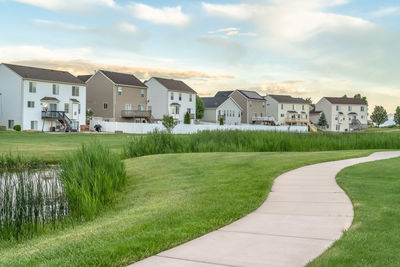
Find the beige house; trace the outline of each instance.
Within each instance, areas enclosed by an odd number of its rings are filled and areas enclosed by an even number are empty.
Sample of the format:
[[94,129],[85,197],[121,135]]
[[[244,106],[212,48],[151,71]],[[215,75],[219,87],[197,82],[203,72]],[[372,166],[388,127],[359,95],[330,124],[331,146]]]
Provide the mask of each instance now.
[[144,123],[151,121],[151,111],[148,110],[147,105],[147,86],[134,76],[135,75],[130,74],[99,70],[93,76],[87,75],[79,76],[77,77],[86,83],[87,91],[87,99],[86,97],[87,108],[92,110],[95,117],[100,117],[107,121]]
[[242,109],[231,97],[227,96],[220,96],[218,97],[203,97],[202,100],[204,104],[204,115],[202,120],[206,122],[217,123],[222,119],[225,125],[241,125],[241,119]]
[[363,100],[355,98],[331,97],[323,97],[316,105],[315,111],[321,111],[325,114],[328,124],[327,130],[332,131],[342,132],[353,131],[361,130],[367,127],[368,113],[368,106]]
[[239,90],[233,91],[221,91],[216,94],[215,97],[220,97],[225,95],[229,95],[242,109],[241,119],[241,123],[248,124],[269,124],[271,119],[267,117],[266,112],[266,102],[264,98],[255,91]]
[[300,98],[294,98],[288,95],[266,95],[267,109],[267,116],[273,117],[276,125],[309,125],[309,116],[310,106],[304,99]]

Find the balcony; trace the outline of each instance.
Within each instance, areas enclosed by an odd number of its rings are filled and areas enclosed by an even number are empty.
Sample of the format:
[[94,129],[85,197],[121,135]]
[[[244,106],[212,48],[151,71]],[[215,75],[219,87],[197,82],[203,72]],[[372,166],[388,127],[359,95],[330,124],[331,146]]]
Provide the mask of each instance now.
[[274,117],[270,116],[265,116],[267,117],[254,117],[253,116],[252,121],[264,122],[269,121],[275,121]]
[[147,111],[133,110],[122,110],[121,113],[121,117],[124,118],[150,118],[151,116],[151,111]]
[[42,119],[60,119],[64,120],[67,117],[64,111],[42,111],[41,116]]

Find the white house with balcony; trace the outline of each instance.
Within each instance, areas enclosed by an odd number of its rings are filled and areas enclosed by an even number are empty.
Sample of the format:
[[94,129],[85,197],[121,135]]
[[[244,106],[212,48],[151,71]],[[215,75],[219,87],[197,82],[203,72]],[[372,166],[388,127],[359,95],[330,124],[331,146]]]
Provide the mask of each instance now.
[[166,115],[171,116],[180,123],[184,123],[184,115],[188,112],[192,121],[196,118],[196,98],[197,94],[196,91],[183,82],[178,80],[153,77],[145,82],[147,89],[148,110],[151,110],[153,119],[158,120],[162,120],[163,116]]
[[338,97],[323,97],[316,105],[315,111],[321,111],[325,114],[328,124],[327,130],[330,131],[342,132],[355,131],[362,130],[368,126],[368,105],[361,99],[356,98]]
[[274,118],[277,125],[309,125],[309,118],[310,106],[304,99],[300,98],[294,98],[288,95],[266,95],[267,107],[267,116],[270,116]]
[[225,125],[240,125],[241,123],[242,108],[229,96],[222,96],[218,97],[206,97],[202,98],[204,105],[204,115],[202,120],[206,122],[217,123],[222,119]]
[[0,64],[0,98],[1,104],[0,125],[5,125],[7,129],[12,129],[16,125],[20,125],[22,130],[45,131],[79,131],[80,125],[85,125],[86,95],[86,88],[83,82],[68,72],[62,71],[7,64]]

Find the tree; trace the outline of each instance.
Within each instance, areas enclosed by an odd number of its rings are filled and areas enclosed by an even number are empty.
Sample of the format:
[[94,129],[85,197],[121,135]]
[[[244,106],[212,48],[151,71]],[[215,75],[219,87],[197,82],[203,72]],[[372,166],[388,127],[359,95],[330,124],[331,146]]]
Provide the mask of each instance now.
[[324,115],[323,111],[319,119],[318,126],[325,127],[327,126],[327,120],[325,114]]
[[311,107],[315,109],[315,104],[313,104],[313,102],[311,98],[309,97],[304,100],[311,106]]
[[224,125],[224,119],[222,118],[220,118],[219,123],[220,125]]
[[190,124],[191,120],[190,122],[190,116],[189,112],[186,112],[185,116],[184,117],[184,124]]
[[348,97],[346,93],[343,97],[343,98],[347,98]]
[[383,106],[375,106],[373,113],[371,115],[371,120],[379,126],[388,120],[388,117],[387,112],[384,108]]
[[163,117],[162,124],[166,129],[168,133],[172,133],[173,128],[177,125],[177,121],[174,120],[173,117],[165,115]]
[[358,94],[354,95],[354,98],[363,100],[366,104],[368,104],[367,97],[365,96],[361,96],[361,94]]
[[398,106],[395,113],[394,118],[395,123],[400,126],[400,106]]
[[204,104],[202,100],[199,96],[196,96],[196,119],[202,119],[204,115]]
[[86,123],[89,124],[91,119],[92,118],[94,114],[93,110],[89,109],[87,109],[86,112]]

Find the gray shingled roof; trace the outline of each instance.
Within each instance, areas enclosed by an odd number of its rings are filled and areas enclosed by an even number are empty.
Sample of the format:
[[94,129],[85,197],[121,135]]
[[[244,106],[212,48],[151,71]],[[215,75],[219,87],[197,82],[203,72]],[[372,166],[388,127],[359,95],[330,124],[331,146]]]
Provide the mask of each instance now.
[[239,90],[238,90],[241,94],[245,96],[246,98],[256,100],[266,100],[263,97],[256,92],[255,91]]
[[354,98],[335,97],[323,97],[326,99],[331,103],[333,104],[356,105],[366,105],[366,104],[362,99]]
[[280,103],[285,103],[302,104],[309,104],[304,99],[300,98],[294,98],[288,95],[268,95]]
[[204,97],[202,98],[201,98],[204,104],[204,107],[207,108],[216,108],[218,107],[228,99],[228,97]]
[[103,74],[116,84],[119,85],[124,85],[141,87],[147,88],[145,87],[148,87],[137,78],[134,75],[125,73],[121,73],[103,70],[100,70]]
[[40,80],[41,81],[57,82],[73,84],[85,84],[81,80],[74,76],[70,73],[66,71],[53,70],[33,67],[8,64],[2,63],[7,67],[16,73],[24,79]]
[[155,79],[166,88],[169,90],[174,91],[188,93],[197,94],[197,92],[183,82],[178,80],[161,78],[157,77],[152,77]]
[[88,79],[89,80],[93,75],[79,75],[81,76],[77,76],[77,78],[86,83]]
[[218,91],[215,95],[215,97],[228,97],[235,91]]

